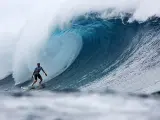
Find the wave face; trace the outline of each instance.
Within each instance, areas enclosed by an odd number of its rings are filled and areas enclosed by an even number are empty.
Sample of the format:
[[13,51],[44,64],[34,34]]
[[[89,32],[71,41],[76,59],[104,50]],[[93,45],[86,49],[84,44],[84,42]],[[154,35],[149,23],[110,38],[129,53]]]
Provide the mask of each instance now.
[[[52,80],[48,84],[51,88],[55,89],[56,88],[60,89],[67,88],[75,88],[82,87],[82,89],[100,90],[110,89],[129,91],[139,91],[140,92],[145,90],[145,87],[150,87],[147,89],[152,89],[155,84],[155,78],[150,74],[158,75],[158,70],[153,74],[153,68],[157,68],[159,64],[159,31],[159,18],[154,18],[142,23],[135,22],[129,23],[127,22],[129,18],[119,19],[112,19],[106,20],[99,18],[99,14],[95,13],[91,13],[80,17],[72,21],[70,29],[71,29],[81,36],[83,41],[83,47],[79,55],[73,64],[62,74]],[[140,87],[145,86],[144,89]]]
[[[136,22],[128,24],[123,22],[124,24],[121,22],[121,25],[114,21],[119,21],[117,20],[110,20],[115,22],[115,26],[113,26],[113,30],[115,30],[115,35],[112,36],[112,34],[106,35],[110,36],[109,42],[111,47],[108,51],[107,49],[108,54],[103,56],[100,60],[104,61],[104,63],[100,62],[101,63],[103,63],[99,66],[102,71],[100,71],[100,77],[96,78],[98,80],[97,81],[86,86],[85,87],[84,89],[103,89],[103,90],[107,89],[111,89],[132,92],[148,92],[155,91],[159,89],[159,85],[158,84],[159,80],[157,80],[159,69],[159,36],[160,30],[159,23],[159,19],[155,18],[151,19],[153,20],[149,20],[143,23],[136,23]],[[93,76],[97,76],[97,73],[94,73]],[[96,54],[94,59],[98,59]],[[116,29],[114,29],[116,25],[117,26]],[[100,54],[104,52],[102,52],[97,53]],[[104,77],[101,76],[104,75]]]
[[[116,19],[106,20],[99,18],[97,14],[93,13],[76,18],[78,19],[72,21],[70,29],[78,34],[82,37],[83,43],[83,47],[79,55],[73,64],[62,74],[55,79],[59,82],[55,85],[55,80],[53,80],[54,83],[48,83],[55,86],[61,86],[61,88],[67,87],[71,87],[76,88],[85,85],[94,81],[95,80],[100,78],[120,65],[124,61],[128,58],[129,54],[132,50],[127,50],[131,43],[139,28],[139,24],[137,23],[128,24],[128,23],[124,24],[121,19]],[[121,57],[125,55],[125,58]],[[74,85],[73,83],[74,80]]]
[[[158,1],[153,2],[147,1],[133,0],[130,1],[124,0],[113,1],[109,0],[97,0],[93,1],[87,0],[75,1],[71,0],[51,1],[49,0],[44,3],[43,1],[37,1],[33,2],[29,0],[25,5],[18,0],[16,2],[7,7],[6,8],[7,3],[2,3],[3,7],[3,11],[1,15],[4,19],[0,20],[0,24],[4,23],[1,30],[0,41],[1,39],[0,48],[1,50],[0,55],[1,59],[0,64],[3,67],[0,70],[0,77],[1,79],[11,74],[14,78],[15,84],[20,84],[30,79],[33,70],[37,62],[40,62],[48,74],[48,77],[43,76],[49,89],[80,88],[83,90],[94,89],[114,89],[123,91],[148,92],[155,91],[159,86],[158,78],[160,77],[158,73],[159,69],[159,18],[159,11]],[[146,5],[155,6],[147,11],[146,9]],[[7,17],[5,15],[8,11],[8,7],[11,8]],[[12,14],[15,15],[13,20]],[[37,6],[37,2],[39,2],[39,6]],[[8,28],[4,27],[8,24]]]

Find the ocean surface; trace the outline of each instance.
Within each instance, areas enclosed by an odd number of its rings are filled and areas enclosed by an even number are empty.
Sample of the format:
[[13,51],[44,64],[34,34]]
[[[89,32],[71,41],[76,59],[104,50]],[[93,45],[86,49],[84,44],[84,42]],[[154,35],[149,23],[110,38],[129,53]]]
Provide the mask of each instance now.
[[[17,0],[1,0],[0,3],[0,90],[0,120],[118,120],[160,120],[160,27],[160,2],[157,0],[83,0],[78,1],[72,0],[61,0],[57,1],[49,0],[29,0],[25,1]],[[33,80],[31,77],[34,69],[39,61],[48,75],[41,74],[44,79],[45,88],[40,90],[35,90],[25,91],[20,88],[30,85]]]

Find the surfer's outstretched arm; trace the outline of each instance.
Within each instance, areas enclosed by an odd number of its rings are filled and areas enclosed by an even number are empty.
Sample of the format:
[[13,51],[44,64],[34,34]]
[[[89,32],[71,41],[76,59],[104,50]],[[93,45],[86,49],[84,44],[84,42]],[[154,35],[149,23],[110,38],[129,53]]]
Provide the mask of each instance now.
[[42,67],[42,70],[47,77],[47,74]]

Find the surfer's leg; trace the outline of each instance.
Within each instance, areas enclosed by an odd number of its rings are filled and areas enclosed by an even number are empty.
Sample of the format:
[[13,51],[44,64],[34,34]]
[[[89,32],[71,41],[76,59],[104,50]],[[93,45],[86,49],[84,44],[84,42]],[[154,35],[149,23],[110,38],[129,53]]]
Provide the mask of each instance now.
[[33,83],[32,84],[33,87],[34,85],[37,81],[37,75],[34,76],[35,79]]
[[40,80],[39,84],[40,86],[43,80],[40,74],[39,73],[38,77]]
[[34,80],[34,83],[33,81],[32,86],[34,86],[34,85],[37,81],[38,80]]

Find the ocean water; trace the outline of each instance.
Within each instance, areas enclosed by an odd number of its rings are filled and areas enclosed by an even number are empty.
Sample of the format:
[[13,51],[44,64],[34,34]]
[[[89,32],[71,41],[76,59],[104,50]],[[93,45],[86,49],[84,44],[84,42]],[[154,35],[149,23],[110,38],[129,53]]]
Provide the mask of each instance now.
[[[92,120],[104,120],[108,119],[113,120],[159,120],[159,114],[160,104],[159,100],[160,76],[160,34],[160,8],[158,0],[115,0],[83,0],[79,1],[71,0],[61,0],[57,1],[47,0],[46,1],[38,0],[30,1],[32,0],[23,1],[17,0],[13,1],[9,0],[6,1],[2,0],[0,2],[0,66],[0,119],[5,120],[81,120],[85,119]],[[20,86],[27,86],[32,83],[31,74],[39,61],[48,75],[47,77],[42,73],[43,81],[46,87],[42,90],[23,91]]]
[[160,108],[159,99],[151,98],[142,98],[135,96],[124,95],[118,94],[112,94],[82,93],[53,93],[41,91],[29,93],[14,93],[6,95],[1,94],[0,105],[1,105],[0,110],[0,118],[3,120],[59,120],[107,120],[105,119],[114,120],[118,119],[123,120],[159,120],[160,115],[159,112]]

